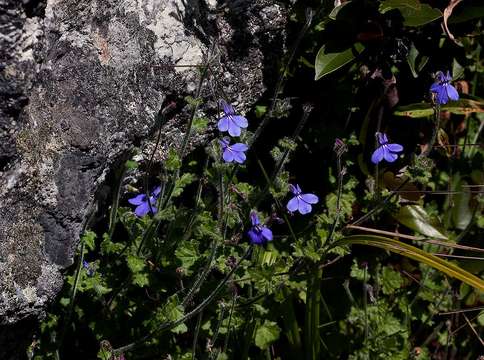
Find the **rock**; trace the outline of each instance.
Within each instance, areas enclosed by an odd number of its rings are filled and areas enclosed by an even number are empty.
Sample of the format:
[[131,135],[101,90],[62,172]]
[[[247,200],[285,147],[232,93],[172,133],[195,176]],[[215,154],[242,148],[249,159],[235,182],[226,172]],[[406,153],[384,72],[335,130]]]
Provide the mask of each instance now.
[[[248,110],[276,79],[277,62],[284,52],[286,18],[282,8],[268,0],[222,2],[213,0],[52,0],[46,2],[29,0],[0,0],[0,98],[0,316],[0,324],[14,324],[22,320],[28,322],[42,315],[46,305],[54,299],[62,285],[61,270],[72,265],[80,235],[96,206],[96,194],[107,176],[134,147],[150,140],[156,130],[155,117],[170,100],[177,103],[177,113],[161,128],[163,149],[179,144],[186,126],[188,110],[183,98],[195,93],[199,79],[198,65],[204,65],[210,56],[212,70],[202,89],[203,104],[199,110],[215,120],[217,108],[215,99],[224,93],[242,112]],[[192,147],[204,141],[209,134],[191,139]],[[3,344],[0,331],[0,349]]]

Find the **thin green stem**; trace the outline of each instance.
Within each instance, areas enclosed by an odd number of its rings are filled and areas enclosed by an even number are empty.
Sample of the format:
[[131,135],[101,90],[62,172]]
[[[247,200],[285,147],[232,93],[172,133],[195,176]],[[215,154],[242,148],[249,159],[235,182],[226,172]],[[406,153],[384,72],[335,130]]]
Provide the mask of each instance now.
[[199,331],[201,326],[201,322],[203,317],[203,311],[201,311],[198,315],[195,330],[194,337],[192,345],[192,360],[195,360],[196,356],[196,350],[198,339]]

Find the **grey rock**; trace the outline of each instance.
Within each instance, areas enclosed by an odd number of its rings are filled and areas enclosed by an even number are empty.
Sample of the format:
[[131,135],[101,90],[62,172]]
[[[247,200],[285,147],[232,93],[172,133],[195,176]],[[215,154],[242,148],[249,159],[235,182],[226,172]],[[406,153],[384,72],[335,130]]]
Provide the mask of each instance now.
[[[283,9],[269,0],[223,2],[214,0],[47,0],[44,8],[41,0],[34,12],[31,0],[0,0],[0,146],[0,325],[13,324],[42,316],[46,305],[54,299],[62,285],[61,271],[73,263],[79,238],[98,201],[96,196],[106,177],[134,147],[151,141],[156,130],[155,117],[169,100],[177,103],[177,112],[161,127],[163,152],[170,147],[179,145],[185,129],[189,110],[182,99],[195,93],[200,76],[196,65],[206,64],[209,57],[212,70],[202,89],[203,104],[199,110],[216,121],[216,99],[224,94],[243,112],[248,110],[276,79],[276,65],[284,51],[284,31],[286,19]],[[191,149],[210,137],[210,133],[193,137],[189,144]]]

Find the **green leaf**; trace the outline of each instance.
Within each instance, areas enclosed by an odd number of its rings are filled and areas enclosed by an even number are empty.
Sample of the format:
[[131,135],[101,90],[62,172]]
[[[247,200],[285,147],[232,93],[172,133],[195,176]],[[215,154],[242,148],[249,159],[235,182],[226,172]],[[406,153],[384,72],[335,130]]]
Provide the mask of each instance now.
[[194,241],[185,241],[178,246],[176,252],[175,250],[175,255],[180,262],[181,262],[181,266],[185,269],[189,269],[196,261],[199,257],[198,247],[198,243]]
[[181,167],[182,162],[177,152],[172,147],[169,151],[168,156],[165,162],[165,166],[167,170],[171,171],[175,171]]
[[484,17],[484,5],[477,5],[465,4],[465,6],[462,6],[453,11],[451,16],[449,17],[448,24],[454,24],[464,22],[470,20]]
[[443,16],[439,9],[433,8],[430,5],[421,3],[417,0],[385,0],[379,5],[379,10],[382,14],[395,9],[399,10],[404,20],[404,25],[409,26],[420,26],[431,22]]
[[385,266],[382,271],[382,287],[383,293],[387,295],[392,294],[403,285],[403,280],[399,272],[396,271],[392,269],[387,266]]
[[95,241],[96,235],[94,232],[90,231],[86,231],[83,235],[82,237],[82,241],[83,241],[87,249],[91,250],[92,252],[95,248]]
[[419,73],[427,63],[429,59],[427,56],[419,56],[419,52],[413,43],[412,44],[412,45],[409,52],[407,56],[407,62],[414,77],[417,78]]
[[145,267],[145,263],[143,259],[140,258],[133,255],[128,255],[127,258],[127,263],[129,268],[133,274],[135,274],[142,271]]
[[337,70],[345,65],[349,63],[359,54],[364,50],[364,46],[360,43],[355,43],[353,48],[349,48],[341,52],[332,53],[326,52],[326,47],[324,44],[320,49],[316,57],[315,64],[315,80],[318,80],[324,76]]
[[458,63],[458,62],[454,57],[452,67],[452,76],[453,80],[456,80],[462,78],[464,74],[464,67]]
[[263,324],[256,330],[255,339],[256,346],[263,350],[267,348],[272,343],[276,341],[279,337],[280,333],[280,329],[276,323],[271,321],[265,320]]
[[[452,101],[445,105],[441,106],[441,111],[448,111],[455,114],[464,115],[472,113],[484,113],[484,100],[461,99],[457,101]],[[432,116],[434,111],[432,105],[429,103],[417,103],[404,106],[400,106],[395,110],[394,115],[399,116],[404,116],[414,118],[419,118]]]
[[189,173],[184,173],[181,177],[176,180],[174,189],[172,195],[172,197],[176,197],[180,195],[183,191],[186,186],[193,182],[196,178],[197,177],[193,174]]
[[255,114],[257,118],[262,118],[265,114],[267,111],[267,106],[261,105],[257,105],[255,108]]
[[484,291],[484,281],[476,276],[464,270],[458,266],[452,263],[442,259],[434,255],[428,253],[418,248],[400,241],[379,236],[369,235],[352,235],[337,241],[333,244],[334,247],[350,245],[366,245],[384,249],[401,255],[423,263],[436,269],[454,278],[458,279],[480,291]]
[[447,240],[448,238],[440,228],[440,224],[437,220],[430,217],[426,212],[424,208],[419,205],[405,205],[400,208],[399,213],[395,217],[397,221],[411,229],[419,233],[428,237]]
[[457,194],[453,195],[452,199],[453,201],[453,206],[451,211],[452,221],[456,229],[464,230],[472,220],[472,212],[470,208],[469,203],[471,199],[471,193],[465,190],[465,186],[469,184],[465,181],[459,181],[455,189],[464,189]]
[[126,161],[125,165],[126,169],[131,170],[137,169],[139,165],[136,161],[132,160],[127,160],[129,161]]

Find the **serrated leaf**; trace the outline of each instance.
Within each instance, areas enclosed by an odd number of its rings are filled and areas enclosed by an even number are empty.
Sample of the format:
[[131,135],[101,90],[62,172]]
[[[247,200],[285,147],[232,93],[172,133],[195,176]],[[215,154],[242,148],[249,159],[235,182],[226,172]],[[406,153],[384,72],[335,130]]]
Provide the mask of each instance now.
[[419,205],[406,205],[401,207],[398,214],[394,216],[397,221],[411,229],[419,233],[428,237],[447,240],[448,238],[441,229],[441,225],[437,220],[430,217],[427,213],[424,208]]
[[171,148],[169,151],[167,158],[164,164],[167,170],[171,171],[175,171],[181,167],[182,162],[178,154],[175,150]]
[[256,330],[255,338],[255,342],[256,346],[263,350],[269,347],[269,345],[276,341],[279,337],[280,333],[280,329],[276,323],[271,321],[265,320],[263,324]]
[[[484,101],[482,100],[461,99],[457,101],[452,101],[445,105],[441,106],[441,111],[448,111],[452,113],[460,115],[464,115],[472,113],[484,113]],[[394,115],[399,116],[404,116],[414,118],[419,118],[432,116],[434,111],[432,105],[429,103],[418,103],[402,106],[400,106],[395,110]]]
[[183,191],[186,186],[193,182],[196,178],[194,174],[188,173],[184,173],[181,177],[177,179],[175,183],[175,187],[172,194],[172,197],[176,197],[180,195]]
[[356,55],[360,54],[364,50],[364,46],[360,43],[355,43],[353,47],[340,52],[328,52],[325,45],[322,46],[318,52],[315,61],[315,80],[318,80],[323,77],[335,71],[354,60]]
[[399,10],[404,20],[404,25],[414,27],[424,25],[442,17],[442,13],[439,9],[430,7],[430,5],[421,3],[417,0],[385,0],[380,3],[379,10],[382,14],[395,9]]
[[393,293],[402,286],[403,282],[403,280],[399,272],[395,271],[387,266],[383,268],[382,273],[382,287],[383,293],[387,295]]
[[133,274],[135,274],[141,271],[145,268],[145,264],[144,260],[140,258],[133,255],[128,255],[126,260],[129,268]]
[[183,268],[188,269],[195,263],[199,256],[198,247],[198,243],[191,241],[185,241],[178,246],[174,254],[181,263]]

